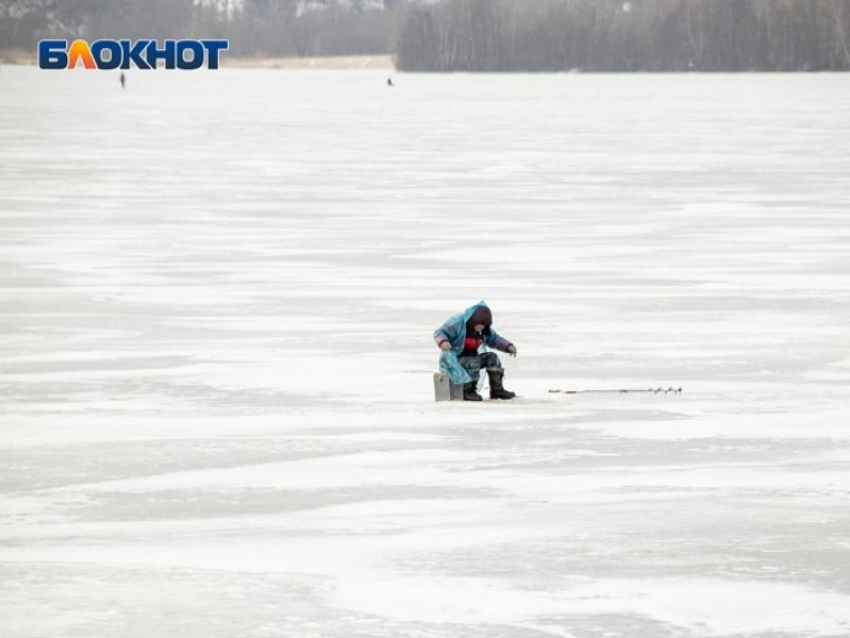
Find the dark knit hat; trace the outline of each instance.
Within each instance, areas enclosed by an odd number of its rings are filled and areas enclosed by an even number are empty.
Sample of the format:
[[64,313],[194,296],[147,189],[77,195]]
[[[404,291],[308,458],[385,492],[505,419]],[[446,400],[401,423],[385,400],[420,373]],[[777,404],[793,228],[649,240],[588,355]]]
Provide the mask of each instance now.
[[492,323],[492,314],[488,306],[481,306],[476,309],[467,321],[467,325],[471,327],[477,324],[483,324],[485,328],[490,326]]

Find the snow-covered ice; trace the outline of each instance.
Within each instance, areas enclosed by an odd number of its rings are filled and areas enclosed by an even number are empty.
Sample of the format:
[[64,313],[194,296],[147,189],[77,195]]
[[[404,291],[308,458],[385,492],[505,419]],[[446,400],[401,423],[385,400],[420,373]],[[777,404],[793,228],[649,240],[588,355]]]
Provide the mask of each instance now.
[[[126,92],[112,73],[52,72],[5,66],[0,73],[0,631],[7,638],[430,637],[850,637],[850,77],[839,75],[594,76],[590,75],[400,75],[391,90],[380,72],[251,71],[130,73]],[[520,357],[508,361],[507,386],[524,396],[518,403],[433,403],[431,377],[438,356],[430,334],[447,316],[480,299],[490,302],[499,330],[517,343]],[[552,395],[548,388],[615,388],[682,385],[682,395]]]

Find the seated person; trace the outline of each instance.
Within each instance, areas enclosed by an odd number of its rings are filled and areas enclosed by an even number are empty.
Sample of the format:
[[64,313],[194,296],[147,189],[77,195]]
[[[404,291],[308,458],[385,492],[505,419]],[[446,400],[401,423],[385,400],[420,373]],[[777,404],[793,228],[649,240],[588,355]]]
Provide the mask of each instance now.
[[489,378],[491,399],[513,399],[516,395],[503,387],[504,370],[497,355],[491,351],[479,352],[482,345],[516,356],[517,351],[515,346],[492,329],[492,314],[488,306],[483,301],[449,318],[434,334],[434,339],[437,345],[443,352],[440,362],[441,370],[448,373],[453,383],[463,383],[463,399],[469,401],[481,401],[482,397],[477,392],[477,385],[482,367],[486,370]]

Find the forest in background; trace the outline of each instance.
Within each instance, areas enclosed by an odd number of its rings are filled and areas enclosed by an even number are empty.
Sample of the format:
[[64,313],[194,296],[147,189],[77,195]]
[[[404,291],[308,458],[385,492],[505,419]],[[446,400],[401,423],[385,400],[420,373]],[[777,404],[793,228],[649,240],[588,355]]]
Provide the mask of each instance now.
[[297,0],[143,0],[0,0],[0,48],[34,49],[39,38],[83,38],[89,41],[100,38],[228,38],[232,44],[228,56],[298,57],[344,55],[387,54],[393,51],[401,25],[403,1],[395,0],[317,0],[307,3]]
[[413,9],[397,41],[397,64],[400,69],[424,71],[708,71],[813,71],[850,70],[850,0],[638,0],[613,2],[592,0],[448,0],[432,6]]
[[87,38],[200,37],[230,38],[230,56],[297,57],[380,54],[394,54],[398,70],[434,72],[447,71],[495,72],[502,71],[827,71],[850,70],[850,0],[444,0],[432,2],[409,0],[45,0],[0,0],[0,49],[33,50],[39,37]]

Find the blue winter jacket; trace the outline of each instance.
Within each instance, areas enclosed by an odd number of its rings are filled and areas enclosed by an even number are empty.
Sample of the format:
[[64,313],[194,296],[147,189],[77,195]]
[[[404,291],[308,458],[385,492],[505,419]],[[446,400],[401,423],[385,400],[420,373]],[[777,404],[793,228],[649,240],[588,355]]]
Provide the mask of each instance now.
[[[451,345],[452,350],[441,355],[440,360],[440,369],[444,374],[448,374],[452,383],[461,384],[470,382],[471,378],[458,361],[458,356],[463,352],[466,333],[466,325],[468,320],[479,307],[488,305],[483,300],[462,312],[452,316],[443,323],[434,333],[434,340],[438,347],[447,340]],[[511,343],[491,328],[486,332],[490,332],[484,336],[484,345],[491,348],[506,352]]]

